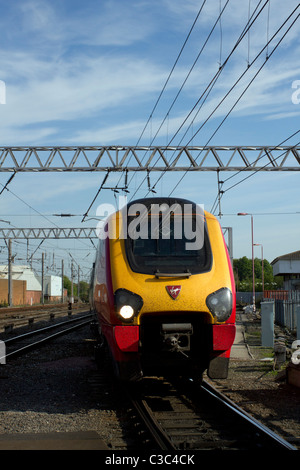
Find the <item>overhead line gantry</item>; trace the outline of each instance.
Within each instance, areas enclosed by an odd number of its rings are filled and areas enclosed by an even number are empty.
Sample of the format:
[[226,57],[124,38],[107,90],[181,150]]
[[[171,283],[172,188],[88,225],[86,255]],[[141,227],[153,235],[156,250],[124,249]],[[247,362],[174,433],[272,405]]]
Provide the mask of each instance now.
[[300,171],[300,146],[164,146],[125,146],[111,145],[109,146],[39,146],[0,147],[0,172],[96,172],[149,171],[153,172],[188,171]]

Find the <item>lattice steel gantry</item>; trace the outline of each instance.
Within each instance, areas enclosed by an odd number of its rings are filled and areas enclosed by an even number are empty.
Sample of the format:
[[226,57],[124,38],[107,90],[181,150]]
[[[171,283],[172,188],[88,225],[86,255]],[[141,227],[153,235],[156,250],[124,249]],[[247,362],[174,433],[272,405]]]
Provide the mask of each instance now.
[[0,147],[0,172],[77,172],[94,171],[98,172],[146,171],[156,172],[185,171],[300,171],[300,146],[190,146],[186,147],[172,146],[113,146],[61,146],[57,147],[41,146]]
[[0,228],[0,239],[11,239],[15,240],[20,239],[35,239],[33,240],[40,239],[91,239],[98,237],[96,226],[95,228],[88,227],[82,228],[73,228],[67,227],[63,228],[53,227],[51,228]]

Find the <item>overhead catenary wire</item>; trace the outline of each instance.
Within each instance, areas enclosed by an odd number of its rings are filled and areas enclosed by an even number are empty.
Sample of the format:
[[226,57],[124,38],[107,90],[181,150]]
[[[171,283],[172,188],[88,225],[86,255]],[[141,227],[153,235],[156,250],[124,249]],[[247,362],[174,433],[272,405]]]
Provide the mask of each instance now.
[[[214,213],[217,203],[223,195],[223,194],[237,186],[243,182],[256,174],[260,171],[261,171],[265,168],[270,165],[270,161],[264,165],[262,167],[258,168],[248,175],[241,180],[231,186],[225,190],[220,191],[218,187],[218,193],[211,209],[211,212]],[[289,140],[294,137],[299,133],[300,133],[300,129],[299,129],[274,147],[275,149],[280,147]],[[222,185],[232,178],[236,176],[241,172],[247,171],[247,168],[243,168],[245,169],[240,170],[223,181],[222,180]],[[273,158],[273,162],[274,162],[283,156],[286,152],[287,151],[285,151],[280,154],[277,157]],[[264,158],[266,155],[264,152],[257,160],[256,158],[256,163],[260,160]],[[300,141],[292,146],[296,148],[300,143]]]
[[159,127],[151,141],[150,145],[154,144],[153,143],[160,131],[167,118],[169,117],[170,113],[184,87],[194,68],[197,63],[207,44],[212,34],[220,20],[229,2],[229,0],[227,0],[224,6],[220,12],[219,15],[211,29],[205,41],[191,67],[178,91],[169,108]]
[[[300,129],[299,129],[275,146],[274,145],[274,149],[275,149],[282,146],[283,145],[288,141],[297,135],[300,131]],[[224,183],[225,183],[236,176],[242,172],[247,171],[247,167],[244,168],[239,170],[235,173],[224,179]],[[259,168],[252,173],[254,174],[261,170],[270,164],[269,161],[267,164],[260,168]],[[260,157],[256,159],[256,162],[259,162],[259,160],[263,159],[266,155],[264,152]],[[281,154],[275,158],[274,157],[274,161],[278,160],[283,154]],[[299,145],[297,144],[292,147]]]
[[[16,198],[24,204],[31,210],[35,212],[38,216],[43,218],[49,222],[57,228],[60,228],[57,224],[52,221],[45,215],[40,212],[18,195],[6,186],[12,181],[17,172],[14,172],[14,173],[9,179],[5,185],[1,183],[0,183],[3,188],[2,192],[5,189],[10,193]],[[34,253],[32,253],[31,257],[39,250],[42,244],[45,240],[42,240],[39,244],[35,249]],[[85,242],[83,240],[79,240],[80,243],[87,246]],[[19,228],[14,225],[9,222],[11,226],[15,227],[13,228]]]
[[[249,67],[242,73],[222,99],[214,109],[209,116],[194,134],[192,138],[194,138],[200,131],[215,112],[229,95],[244,76],[248,70],[256,61],[271,42],[285,25],[299,7],[300,5],[298,5],[282,24],[267,43],[256,56],[249,65]],[[296,21],[300,15],[299,13],[298,15],[294,20],[272,51],[265,59],[263,63],[235,102],[223,119],[217,128],[214,132],[209,139],[206,144],[207,145],[217,132],[223,124],[224,122],[235,107],[248,89],[262,69],[285,37]],[[194,160],[196,161],[199,156]],[[188,141],[187,145],[190,143]]]
[[[255,17],[251,24],[249,19],[248,23],[244,29],[244,35],[247,31],[252,25],[256,19]],[[260,11],[257,16],[261,13],[262,10],[268,2],[270,0],[267,0]],[[221,71],[223,70],[226,63],[226,60],[224,63],[221,68],[220,66]],[[255,10],[256,11],[262,0],[260,0]],[[252,19],[254,15],[254,12],[251,16]],[[235,47],[239,44],[239,41],[238,41]],[[241,35],[240,40],[242,39],[243,35]],[[219,77],[217,76],[213,78],[216,79]],[[169,111],[167,114],[167,118],[169,115]],[[233,52],[235,48],[233,48],[232,54]],[[219,17],[217,21],[221,18]],[[99,192],[99,190],[97,194],[98,196]],[[224,9],[226,5],[225,5],[223,9]],[[203,8],[203,3],[202,6]],[[194,23],[195,25],[195,22]],[[228,61],[228,58],[227,59]]]
[[[225,4],[221,10],[214,24],[211,28],[209,33],[204,43],[190,69],[186,77],[171,104],[155,135],[152,139],[150,145],[152,145],[154,141],[161,129],[166,120],[169,116],[170,112],[178,98],[186,83],[191,73],[199,59],[211,36],[216,27],[220,20],[230,0],[227,0]],[[192,109],[188,115],[184,122],[188,119],[199,103],[210,86],[212,82],[214,82],[215,76],[208,86],[197,101],[196,105]],[[132,197],[134,196],[145,180],[145,177],[139,186]],[[166,146],[170,145],[174,137],[169,142]],[[149,180],[149,174],[147,178]],[[183,126],[181,125],[180,129]],[[260,0],[260,4],[262,0]]]
[[221,67],[222,61],[222,57],[223,39],[222,22],[222,17],[221,13],[222,9],[222,0],[219,0],[219,9],[220,13],[219,17],[220,35],[220,45],[219,60],[219,64]]
[[[247,23],[232,49],[228,55],[226,59],[215,74],[204,91],[191,110],[183,122],[174,135],[170,142],[170,145],[174,139],[182,128],[192,113],[196,108],[202,99],[206,92],[208,91],[205,101],[211,90],[215,85],[220,76],[228,62],[239,45],[245,36],[247,32],[249,32],[254,23],[258,18],[267,4],[271,0],[266,0],[264,4],[260,10],[256,15],[252,21],[252,18],[254,15],[262,0],[260,0],[250,19]],[[186,146],[192,141],[199,131],[199,129],[190,139]],[[199,110],[198,110],[192,122],[194,122],[195,118],[198,114]],[[211,115],[210,115],[205,122],[206,123],[210,119]],[[216,107],[217,109],[221,103]]]
[[[269,59],[273,54],[286,36],[297,20],[299,18],[300,14],[298,14],[286,31],[280,39],[269,55],[265,59],[255,74],[225,116],[217,128],[211,136],[206,144],[207,145],[217,132],[241,99],[249,88],[258,75],[261,71]],[[237,84],[243,77],[248,70],[254,63],[266,48],[276,36],[279,32],[293,15],[300,5],[298,5],[278,29],[276,32],[268,42],[257,55],[253,60],[250,65],[241,75],[231,88],[226,94],[224,98],[222,99],[206,121],[200,127],[193,136],[193,138],[197,135],[207,121],[221,104],[231,92]],[[172,194],[186,175],[188,171],[188,169],[174,187],[170,194]],[[199,156],[194,160],[196,161]]]
[[[250,60],[250,29],[248,32],[248,53],[247,62],[249,66]],[[252,0],[249,0],[248,9],[248,16],[250,17],[251,1]]]
[[[235,45],[227,57],[222,66],[219,66],[218,70],[213,77],[186,117],[176,132],[173,136],[168,145],[170,145],[176,136],[195,110],[202,99],[205,95],[204,102],[208,96],[233,53],[240,43],[247,32],[253,25],[267,4],[269,0],[266,0],[264,4],[258,13],[254,16],[262,1],[260,0],[257,5],[255,9],[239,37]],[[207,41],[211,33],[217,24],[220,18],[220,13],[219,15],[207,39]],[[166,173],[163,171],[153,187],[153,189],[163,176]],[[144,178],[135,192],[133,196],[135,195],[146,179]],[[189,125],[187,131],[194,121],[201,108],[201,106],[197,114]],[[221,12],[222,15],[227,4],[228,3],[226,3]]]
[[[248,175],[240,181],[234,184],[225,190],[224,189],[224,193],[235,187],[243,182],[253,176],[264,168],[270,164],[269,162],[263,166],[260,168],[259,168],[249,175]],[[281,154],[272,160],[275,161],[283,155],[284,155],[285,151]],[[300,142],[299,140],[293,147],[295,147],[299,146]],[[298,130],[294,135],[300,132],[300,130]],[[281,145],[280,143],[279,145]]]
[[49,222],[57,227],[59,226],[57,225],[49,219],[47,217],[32,206],[19,196],[7,187],[4,188],[9,192],[15,197],[29,208],[35,212],[40,216],[42,217]]
[[[238,182],[234,184],[225,190],[222,190],[220,195],[218,190],[218,193],[211,209],[211,212],[214,213],[216,204],[220,196],[222,197],[224,193],[232,189],[236,186],[240,184],[268,166],[270,163],[269,161],[268,163],[259,168],[255,170],[249,175]],[[288,141],[300,133],[300,129],[299,129],[275,146],[274,145],[274,149],[279,148]],[[222,186],[228,181],[236,176],[242,172],[248,172],[247,166],[246,168],[238,170],[238,171],[222,181]],[[266,156],[266,153],[262,153],[262,155],[254,161],[257,163]],[[274,162],[283,156],[286,152],[285,151],[280,154],[277,157],[273,158],[273,162]],[[292,146],[297,147],[300,143],[300,141]]]
[[[268,10],[267,25],[267,36],[266,34],[267,40],[267,44],[269,39],[269,34],[270,18],[270,10],[271,0],[270,1],[268,6]],[[266,52],[266,56],[268,59],[268,48],[267,46]]]
[[[52,221],[46,216],[32,206],[19,196],[8,188],[6,187],[5,189],[29,208],[35,212],[38,216],[42,217],[53,225],[57,228],[60,228],[57,224]],[[85,244],[85,242],[81,240],[80,239],[80,243]],[[13,226],[16,228],[18,227]]]
[[160,93],[155,103],[147,121],[145,125],[137,142],[136,147],[139,143],[141,139],[144,134],[146,129],[149,124],[161,98],[168,84],[176,66],[190,37],[193,30],[199,18],[204,6],[206,2],[206,0],[204,0],[188,33],[186,37],[178,55],[172,67]]
[[[201,101],[205,95],[204,101],[206,100],[210,93],[212,89],[215,85],[225,67],[228,63],[231,57],[243,39],[260,15],[270,0],[266,0],[258,12],[257,11],[262,1],[260,0],[237,40],[234,46],[230,52],[222,65],[214,75],[205,89],[201,95],[196,102],[191,110],[185,118],[182,123],[173,136],[168,145],[170,145],[174,139],[190,117],[197,107]],[[215,109],[206,120],[202,126],[208,122],[208,121],[224,100],[227,96],[229,91]],[[201,109],[203,102],[201,106],[197,112],[185,133],[182,140]],[[163,171],[160,175],[153,187],[154,188],[164,175],[166,171]],[[145,178],[140,184],[135,193],[139,190],[145,180]],[[192,137],[189,142],[192,141],[195,136],[200,131],[198,130]],[[247,70],[243,73],[245,74]]]
[[[195,26],[206,2],[206,0],[203,0],[200,8],[186,37],[178,55],[177,56],[175,61],[158,97],[148,118],[135,146],[137,147],[148,126],[157,107],[168,84],[173,73],[186,45]],[[108,177],[109,173],[107,173],[93,200],[85,214],[81,222],[83,222],[88,214],[89,211],[99,194],[103,188],[104,184]],[[127,175],[126,177],[126,190],[127,188]],[[119,184],[121,177],[118,181],[116,187]],[[132,177],[130,181],[131,183]]]
[[[182,54],[194,29],[197,22],[200,16],[204,6],[207,0],[203,0],[203,1],[194,20],[179,52],[172,67],[162,88],[151,111],[149,116],[139,137],[135,146],[136,147],[138,146],[147,128],[153,117],[153,115],[165,91],[170,80]],[[132,175],[130,182],[132,181],[133,176]],[[162,121],[164,122],[166,118]],[[119,180],[117,184],[121,181]]]
[[88,214],[91,208],[98,196],[106,181],[109,175],[109,169],[106,174],[103,179],[103,180],[99,188],[90,205],[84,215],[81,221],[81,222],[85,222],[84,221]]
[[14,171],[13,176],[12,174],[8,180],[5,185],[0,184],[3,186],[3,187],[1,191],[0,190],[0,195],[1,195],[10,183],[12,181],[16,174],[16,171]]

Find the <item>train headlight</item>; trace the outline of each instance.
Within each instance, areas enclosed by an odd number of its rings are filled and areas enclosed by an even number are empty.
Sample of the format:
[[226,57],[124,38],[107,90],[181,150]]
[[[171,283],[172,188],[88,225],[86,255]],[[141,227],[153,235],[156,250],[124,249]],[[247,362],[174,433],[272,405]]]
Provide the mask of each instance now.
[[122,306],[119,312],[120,316],[124,319],[126,320],[130,319],[134,316],[134,312],[133,308],[129,305],[125,305],[123,306]]
[[222,322],[226,321],[230,316],[232,312],[232,292],[227,288],[222,288],[217,291],[209,295],[206,300],[206,303],[211,313],[216,317],[217,321]]
[[141,309],[143,305],[143,300],[140,296],[129,291],[125,289],[118,289],[115,293],[115,302],[116,310],[123,320],[127,321],[131,321],[135,315],[137,315]]

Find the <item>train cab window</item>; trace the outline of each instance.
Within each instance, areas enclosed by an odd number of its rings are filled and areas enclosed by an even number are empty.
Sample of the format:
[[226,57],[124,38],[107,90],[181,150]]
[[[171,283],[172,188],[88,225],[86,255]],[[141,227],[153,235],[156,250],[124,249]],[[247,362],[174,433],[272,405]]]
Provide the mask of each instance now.
[[[149,210],[148,217],[148,225],[147,229],[143,231],[143,237],[132,238],[128,236],[125,242],[128,261],[132,270],[135,272],[147,274],[155,274],[156,272],[175,273],[181,273],[188,272],[195,274],[210,271],[212,262],[212,254],[205,222],[203,224],[202,235],[202,239],[200,243],[196,238],[186,237],[184,227],[185,219],[181,216],[181,222],[182,226],[178,237],[178,226],[175,217],[171,216],[166,228],[162,228],[161,220],[155,227],[159,229],[153,239],[153,230],[151,233],[151,214]],[[193,222],[193,231],[195,234],[195,219]],[[129,225],[133,218],[128,217]]]

